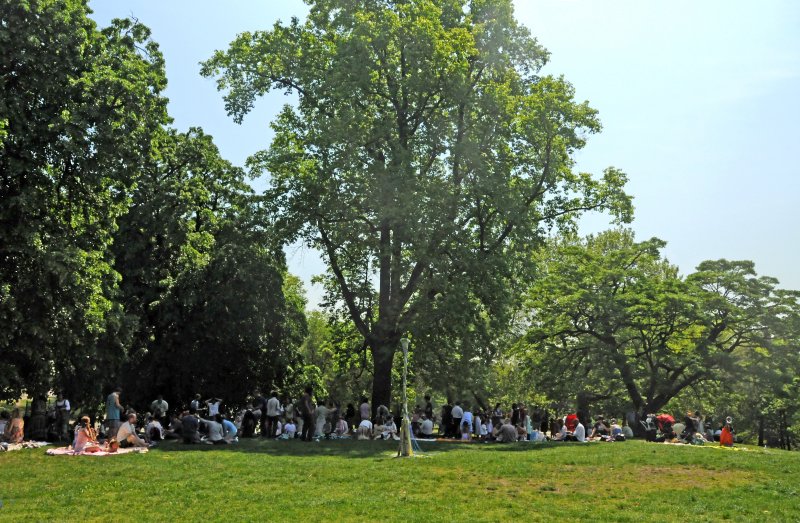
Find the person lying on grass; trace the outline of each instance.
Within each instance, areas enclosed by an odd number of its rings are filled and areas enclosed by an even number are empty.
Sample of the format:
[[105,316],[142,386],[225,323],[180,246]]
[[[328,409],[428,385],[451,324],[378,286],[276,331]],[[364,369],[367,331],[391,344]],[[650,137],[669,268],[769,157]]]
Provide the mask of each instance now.
[[121,425],[117,433],[116,438],[121,448],[134,447],[148,447],[148,443],[137,435],[136,430],[137,415],[131,412],[128,416],[127,421]]

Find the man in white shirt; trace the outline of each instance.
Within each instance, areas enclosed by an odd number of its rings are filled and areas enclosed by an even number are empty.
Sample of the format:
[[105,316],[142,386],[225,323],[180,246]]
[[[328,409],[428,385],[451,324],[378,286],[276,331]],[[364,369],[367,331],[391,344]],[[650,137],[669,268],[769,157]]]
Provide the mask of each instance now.
[[158,395],[157,399],[151,403],[150,408],[152,415],[157,419],[161,420],[167,415],[169,406],[167,402],[163,399],[163,395]]
[[135,427],[137,419],[136,414],[132,413],[128,415],[128,421],[124,423],[120,426],[116,436],[116,438],[121,447],[146,447],[148,446],[147,442],[140,438],[136,433],[136,429]]
[[573,432],[572,440],[580,442],[586,442],[585,429],[584,425],[579,421]]
[[219,410],[221,403],[221,399],[217,398],[211,398],[205,402],[208,408],[208,417],[212,418],[219,414]]
[[280,414],[280,402],[277,397],[277,392],[271,391],[269,399],[266,404],[266,434],[262,434],[263,437],[275,438],[278,421]]
[[423,437],[428,438],[433,436],[434,425],[432,420],[425,415],[423,415],[423,420],[420,427],[420,432]]

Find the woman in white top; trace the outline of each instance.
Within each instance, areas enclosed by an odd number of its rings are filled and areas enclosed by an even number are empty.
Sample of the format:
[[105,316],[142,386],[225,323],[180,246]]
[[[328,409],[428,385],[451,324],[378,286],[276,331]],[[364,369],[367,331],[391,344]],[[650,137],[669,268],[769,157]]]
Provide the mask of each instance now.
[[372,439],[373,423],[368,419],[363,419],[360,423],[357,430],[357,439],[362,440],[368,440]]
[[315,429],[314,438],[322,438],[324,435],[324,430],[327,418],[331,410],[323,404],[321,404],[316,407],[315,412]]
[[290,417],[283,426],[283,430],[281,435],[281,439],[294,439],[297,431],[297,427]]

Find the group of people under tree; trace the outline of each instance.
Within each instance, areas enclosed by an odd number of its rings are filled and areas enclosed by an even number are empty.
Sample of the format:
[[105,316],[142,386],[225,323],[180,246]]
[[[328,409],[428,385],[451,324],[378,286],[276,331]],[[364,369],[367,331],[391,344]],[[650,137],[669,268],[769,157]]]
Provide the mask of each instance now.
[[[70,441],[76,452],[99,450],[108,446],[133,447],[155,446],[163,439],[176,439],[188,444],[200,443],[222,445],[258,435],[264,438],[311,440],[353,438],[361,440],[376,439],[398,439],[402,418],[400,406],[396,405],[393,413],[386,405],[379,405],[373,410],[366,396],[344,406],[339,401],[317,399],[309,385],[297,400],[272,390],[267,396],[256,390],[241,409],[229,409],[221,398],[213,397],[204,400],[199,393],[179,408],[173,410],[161,394],[146,406],[143,417],[132,407],[121,403],[122,388],[116,386],[105,399],[104,416],[101,423],[90,415],[83,415],[72,430],[68,429],[71,404],[60,393],[49,410],[45,396],[35,398],[30,406],[29,425],[26,425],[19,408],[0,414],[0,433],[5,442],[18,443],[24,439],[45,439],[47,427],[43,420],[50,419],[56,439]],[[633,438],[635,418],[606,419],[600,414],[591,421],[585,412],[557,416],[545,408],[515,403],[506,412],[498,402],[493,408],[474,407],[463,401],[445,402],[436,412],[430,395],[425,395],[423,402],[409,412],[411,433],[417,439],[448,439],[507,442],[522,441],[622,441]],[[733,445],[734,435],[730,418],[713,431],[711,422],[697,412],[687,412],[681,424],[668,414],[648,415],[641,424],[648,441],[695,443],[718,441],[724,445]]]

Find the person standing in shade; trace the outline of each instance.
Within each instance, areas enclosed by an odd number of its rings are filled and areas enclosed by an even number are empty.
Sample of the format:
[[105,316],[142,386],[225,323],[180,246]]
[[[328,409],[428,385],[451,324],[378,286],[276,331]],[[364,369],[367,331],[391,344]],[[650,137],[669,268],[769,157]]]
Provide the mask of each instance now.
[[311,386],[307,386],[302,396],[300,403],[300,407],[303,423],[301,437],[302,441],[311,441],[314,433],[315,425],[313,419],[314,408],[312,396],[313,390]]
[[428,419],[433,420],[434,416],[434,409],[430,394],[424,396],[425,401],[424,414]]
[[202,405],[201,396],[200,394],[196,394],[194,398],[190,403],[190,409],[196,411],[194,412],[199,412],[201,409]]
[[367,399],[364,395],[361,399],[361,403],[359,408],[359,412],[361,420],[365,420],[365,419],[369,420],[371,417],[371,409]]
[[461,428],[462,419],[464,412],[461,406],[460,407],[460,402],[456,401],[452,409],[451,413],[452,419],[452,423],[451,434],[455,437],[459,437]]
[[120,427],[123,408],[120,402],[120,394],[122,390],[120,387],[115,387],[113,391],[108,396],[106,400],[106,422],[107,434],[109,438],[116,437]]
[[353,426],[357,426],[356,413],[354,405],[352,403],[348,403],[346,410],[345,419],[348,425],[348,430],[353,430]]
[[69,430],[69,423],[71,408],[69,400],[64,397],[63,393],[59,393],[57,396],[57,400],[55,405],[59,440],[68,441],[70,440],[68,432]]
[[159,421],[162,426],[167,424],[168,420],[167,415],[169,411],[169,405],[164,399],[162,394],[158,394],[157,399],[150,404],[150,408],[152,416]]
[[271,438],[275,438],[277,427],[280,415],[280,402],[277,397],[277,392],[272,391],[269,398],[266,403],[266,433],[262,435]]
[[220,408],[222,400],[215,397],[205,401],[206,406],[207,404],[208,412],[208,417],[213,418],[217,416],[220,412]]
[[452,407],[450,404],[449,399],[441,408],[441,419],[440,428],[439,432],[445,437],[452,437]]

